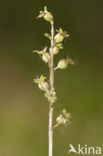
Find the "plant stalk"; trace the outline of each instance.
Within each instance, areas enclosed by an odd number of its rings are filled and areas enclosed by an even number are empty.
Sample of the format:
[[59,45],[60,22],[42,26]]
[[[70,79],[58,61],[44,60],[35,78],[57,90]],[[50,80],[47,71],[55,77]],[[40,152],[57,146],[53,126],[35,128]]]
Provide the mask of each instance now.
[[[49,151],[48,156],[53,156],[53,105],[54,104],[50,103],[49,108],[49,124],[48,135],[49,143],[48,141],[49,145]],[[54,87],[54,59],[52,50],[54,46],[54,24],[51,24],[51,45],[50,58],[51,56],[50,63],[50,89],[53,89]]]

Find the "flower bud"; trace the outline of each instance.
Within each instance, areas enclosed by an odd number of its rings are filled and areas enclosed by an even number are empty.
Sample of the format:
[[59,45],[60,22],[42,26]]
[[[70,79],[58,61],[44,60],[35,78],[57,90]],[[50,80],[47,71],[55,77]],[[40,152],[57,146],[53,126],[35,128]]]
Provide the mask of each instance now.
[[42,55],[42,60],[47,63],[50,63],[50,54],[47,52]]
[[44,35],[45,37],[50,39],[51,41],[51,37],[50,34],[46,33],[44,33]]

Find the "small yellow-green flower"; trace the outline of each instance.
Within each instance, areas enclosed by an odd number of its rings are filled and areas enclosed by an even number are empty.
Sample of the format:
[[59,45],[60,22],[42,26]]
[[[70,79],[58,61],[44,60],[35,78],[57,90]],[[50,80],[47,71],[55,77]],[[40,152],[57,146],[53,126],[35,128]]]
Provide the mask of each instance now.
[[67,59],[61,59],[58,63],[57,67],[55,68],[54,69],[54,70],[61,69],[66,69],[68,66],[68,64],[74,64],[74,61],[71,59],[67,57]]
[[47,47],[44,48],[44,49],[40,51],[36,50],[33,51],[34,54],[35,52],[40,55],[42,55],[42,59],[44,62],[49,64],[50,62],[50,55],[47,51]]
[[55,128],[59,126],[60,125],[65,125],[65,126],[69,124],[70,122],[71,114],[66,111],[66,109],[63,109],[61,113],[56,119],[56,125],[52,128]]
[[40,11],[40,15],[39,13],[38,18],[42,18],[43,16],[44,19],[52,24],[53,24],[53,17],[52,13],[48,11],[46,5],[44,8],[44,11]]
[[56,101],[57,99],[55,89],[54,88],[50,90],[48,90],[46,91],[45,96],[52,106]]
[[53,52],[54,55],[58,54],[60,49],[63,49],[63,47],[61,43],[57,44],[52,48],[49,49],[50,53]]
[[35,79],[34,80],[35,83],[39,85],[38,86],[41,90],[45,90],[45,91],[49,89],[49,86],[47,82],[45,81],[46,77],[45,78],[42,74],[39,79],[39,77],[38,77]]
[[63,38],[66,38],[70,36],[65,30],[64,32],[62,28],[60,28],[60,29],[56,31],[59,32],[55,35],[54,39],[56,43],[60,43],[61,42],[65,39]]

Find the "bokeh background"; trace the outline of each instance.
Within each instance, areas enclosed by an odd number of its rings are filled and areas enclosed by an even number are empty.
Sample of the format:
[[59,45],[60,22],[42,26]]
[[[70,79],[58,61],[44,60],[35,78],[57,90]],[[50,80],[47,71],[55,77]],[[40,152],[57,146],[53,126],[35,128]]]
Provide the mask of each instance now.
[[42,49],[45,45],[49,46],[48,40],[42,34],[50,31],[50,25],[43,20],[37,20],[36,17],[41,9],[46,5],[50,11],[54,14],[55,22],[55,28],[61,27],[69,32],[71,36],[70,39],[65,41],[64,44],[65,48],[55,58],[55,66],[59,59],[68,55],[77,62],[75,66],[72,66],[63,71],[57,71],[55,74],[55,87],[57,92],[58,100],[54,107],[55,107],[54,116],[54,120],[63,108],[65,108],[72,113],[72,124],[68,127],[59,127],[54,133],[54,155],[67,156],[70,143],[77,147],[77,144],[92,146],[99,146],[103,147],[103,0],[52,0],[37,0],[39,1],[31,0],[27,1],[15,0],[9,0],[7,1],[1,1],[0,8],[0,156],[7,156],[46,156],[48,147],[48,103],[43,94],[32,81],[38,75],[43,74],[48,77],[48,68],[40,59],[37,55],[32,54],[32,50],[37,49]]

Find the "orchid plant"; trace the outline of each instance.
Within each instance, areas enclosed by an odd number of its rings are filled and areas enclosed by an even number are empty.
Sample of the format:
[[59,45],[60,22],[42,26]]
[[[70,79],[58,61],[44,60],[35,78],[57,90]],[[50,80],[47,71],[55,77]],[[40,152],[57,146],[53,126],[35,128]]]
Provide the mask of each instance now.
[[71,58],[67,57],[68,58],[62,58],[58,63],[56,67],[54,67],[54,56],[58,54],[59,54],[60,50],[64,49],[63,48],[63,43],[64,39],[70,37],[70,36],[65,30],[64,32],[62,28],[59,28],[59,30],[56,30],[56,34],[55,35],[54,28],[54,19],[52,13],[48,11],[46,6],[44,7],[44,11],[40,11],[40,13],[37,18],[45,18],[43,19],[50,23],[51,27],[51,34],[45,33],[44,36],[50,40],[50,45],[49,49],[47,46],[43,48],[45,49],[39,50],[34,50],[33,53],[35,53],[41,56],[43,62],[44,61],[48,66],[50,74],[49,78],[49,82],[46,81],[46,77],[42,75],[40,77],[36,77],[34,80],[34,81],[38,86],[40,90],[44,91],[44,95],[48,101],[49,103],[49,121],[48,138],[48,148],[49,146],[48,152],[48,156],[53,156],[53,132],[55,128],[61,125],[64,125],[66,126],[71,123],[70,122],[71,114],[66,111],[66,109],[63,109],[59,115],[58,115],[56,119],[56,123],[54,125],[53,122],[53,114],[54,104],[56,103],[57,99],[56,93],[54,85],[54,71],[60,69],[62,70],[65,69],[71,64],[71,65],[75,63],[74,62]]

